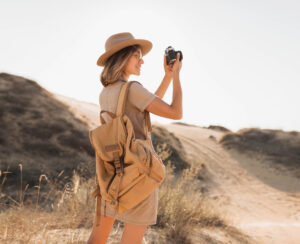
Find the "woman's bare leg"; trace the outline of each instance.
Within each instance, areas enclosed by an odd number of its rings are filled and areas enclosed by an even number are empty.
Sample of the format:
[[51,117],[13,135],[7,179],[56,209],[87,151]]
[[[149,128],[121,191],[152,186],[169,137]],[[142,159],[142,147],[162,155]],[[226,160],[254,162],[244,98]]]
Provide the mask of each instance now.
[[125,223],[124,224],[124,228],[121,241],[121,244],[141,244],[147,225],[136,225]]
[[100,224],[100,225],[96,227],[96,213],[95,215],[92,232],[86,244],[105,244],[107,240],[110,233],[112,227],[114,223],[115,219],[111,217],[101,215]]

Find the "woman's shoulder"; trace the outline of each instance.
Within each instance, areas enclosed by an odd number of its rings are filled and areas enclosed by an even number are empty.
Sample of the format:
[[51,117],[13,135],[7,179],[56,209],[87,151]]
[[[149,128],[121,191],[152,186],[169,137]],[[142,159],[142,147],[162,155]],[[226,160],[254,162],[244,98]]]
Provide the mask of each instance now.
[[100,105],[102,104],[113,103],[118,97],[120,90],[121,86],[123,82],[119,81],[115,82],[115,83],[102,88],[102,89],[99,95],[99,101]]
[[133,80],[129,82],[133,83],[130,85],[132,86],[143,86],[141,82],[134,80]]
[[148,92],[148,88],[147,90],[143,85],[143,84],[138,81],[134,81],[136,80],[132,81],[131,80],[130,90],[133,90],[134,92],[141,93]]
[[141,83],[137,82],[132,82],[132,83],[129,90],[128,97],[129,101],[137,107],[140,111],[144,111],[144,110],[148,105],[156,96],[142,85]]

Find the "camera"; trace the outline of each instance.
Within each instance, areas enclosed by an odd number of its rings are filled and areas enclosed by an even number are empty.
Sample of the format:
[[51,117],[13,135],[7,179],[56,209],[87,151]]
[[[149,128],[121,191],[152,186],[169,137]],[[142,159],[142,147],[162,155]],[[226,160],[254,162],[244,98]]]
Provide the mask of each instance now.
[[165,53],[167,65],[174,63],[176,61],[177,53],[180,53],[179,61],[181,61],[183,58],[182,52],[178,50],[179,51],[175,51],[175,49],[171,46],[170,46],[165,49]]

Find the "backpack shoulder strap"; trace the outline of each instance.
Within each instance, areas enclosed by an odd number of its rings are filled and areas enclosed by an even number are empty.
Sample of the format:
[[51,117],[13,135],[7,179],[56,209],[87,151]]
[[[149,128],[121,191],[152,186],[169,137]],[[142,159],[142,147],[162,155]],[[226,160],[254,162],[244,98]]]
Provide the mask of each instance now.
[[[122,85],[118,100],[118,102],[116,116],[118,116],[122,114],[124,114],[125,105],[129,89],[130,85],[134,82],[141,84],[140,82],[136,81],[129,81],[131,82],[126,82],[126,83]],[[147,111],[145,111],[145,119],[146,125],[148,132],[151,132],[152,130],[150,115],[151,114]]]
[[104,119],[103,118],[102,113],[106,112],[109,116],[113,119],[117,116],[109,111],[105,110],[101,110],[100,113],[100,118],[101,124],[105,124],[106,123]]
[[126,82],[126,83],[122,85],[119,95],[117,107],[116,116],[119,116],[124,114],[125,106],[128,93],[130,85],[134,82],[140,83],[137,81],[129,81],[131,82]]
[[152,132],[152,127],[151,123],[150,114],[149,112],[145,110],[145,114],[146,126],[148,132]]

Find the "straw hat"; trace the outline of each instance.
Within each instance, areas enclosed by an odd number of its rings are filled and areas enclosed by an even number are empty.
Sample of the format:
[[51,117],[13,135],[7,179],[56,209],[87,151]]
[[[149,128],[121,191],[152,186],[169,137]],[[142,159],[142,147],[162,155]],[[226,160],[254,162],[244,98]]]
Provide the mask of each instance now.
[[98,58],[97,63],[98,66],[104,66],[107,59],[112,55],[122,49],[129,46],[139,44],[141,47],[142,52],[143,56],[147,54],[152,48],[152,44],[150,41],[142,39],[135,39],[133,35],[131,33],[127,32],[122,32],[124,33],[118,33],[111,36],[106,40],[105,47],[105,52]]

